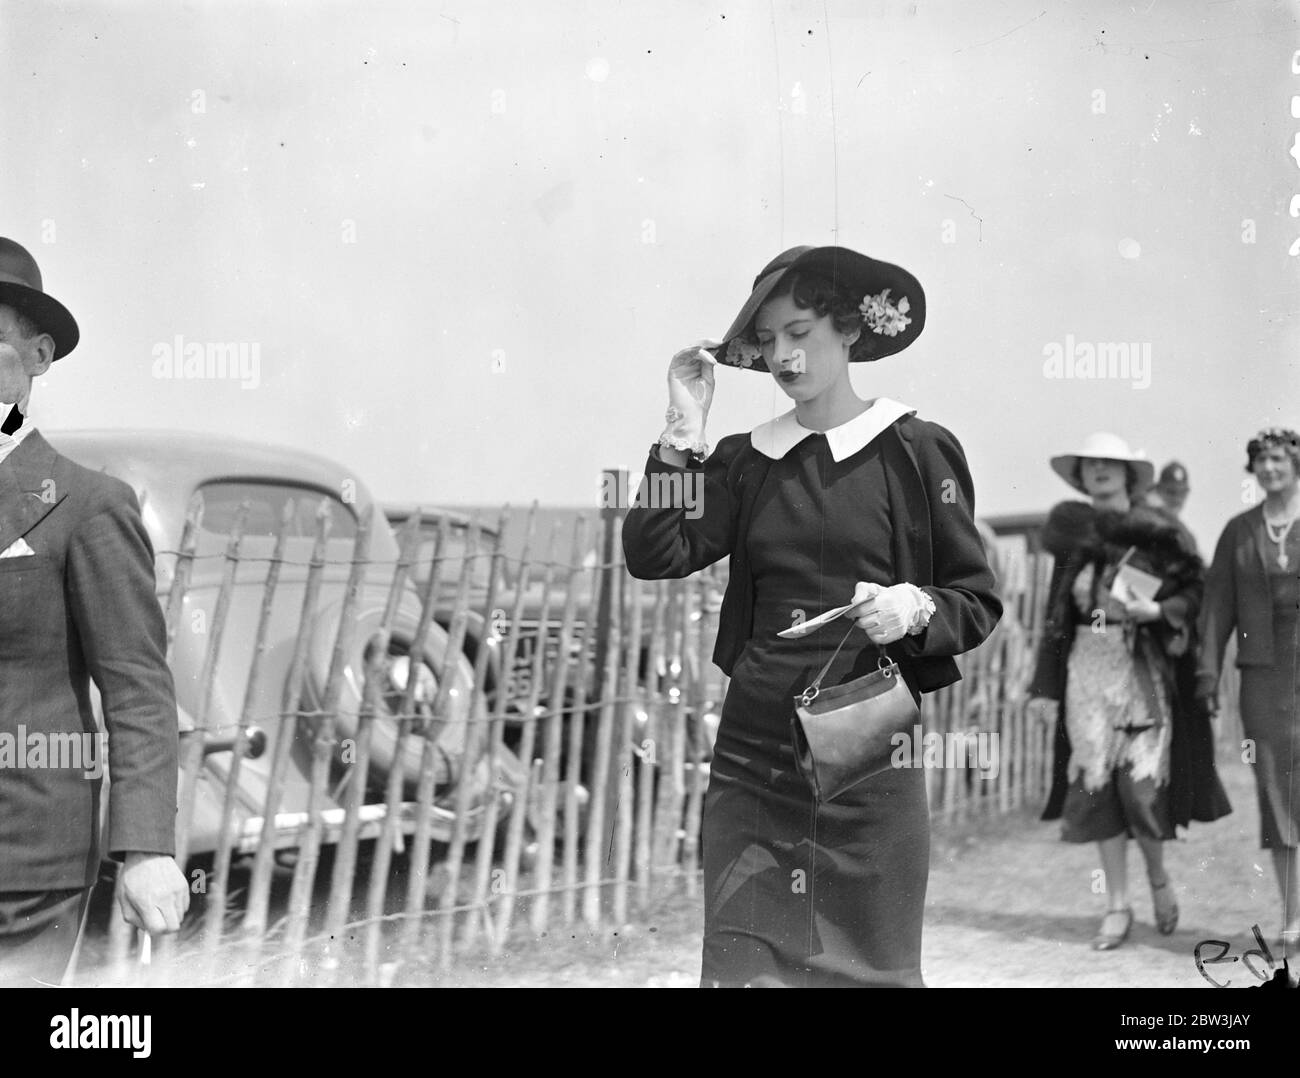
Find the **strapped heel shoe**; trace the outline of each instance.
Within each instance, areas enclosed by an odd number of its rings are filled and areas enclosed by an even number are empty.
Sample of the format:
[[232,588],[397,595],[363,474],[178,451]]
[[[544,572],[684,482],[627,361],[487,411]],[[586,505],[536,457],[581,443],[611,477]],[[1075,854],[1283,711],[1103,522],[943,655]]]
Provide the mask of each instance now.
[[1179,918],[1179,909],[1170,879],[1166,876],[1164,882],[1158,885],[1152,882],[1151,889],[1155,921],[1158,931],[1163,935],[1171,935],[1176,929]]
[[1097,935],[1092,942],[1092,949],[1099,951],[1115,950],[1126,940],[1134,919],[1131,906],[1118,910],[1108,910],[1103,918]]

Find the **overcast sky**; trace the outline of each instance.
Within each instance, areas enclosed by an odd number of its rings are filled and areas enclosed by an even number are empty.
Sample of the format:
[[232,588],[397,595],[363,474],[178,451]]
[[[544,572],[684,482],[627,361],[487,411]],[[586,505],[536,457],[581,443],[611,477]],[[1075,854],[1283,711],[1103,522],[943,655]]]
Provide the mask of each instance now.
[[[1243,504],[1244,442],[1262,424],[1299,425],[1293,197],[1300,189],[1293,144],[1297,7],[1283,2],[965,2],[541,3],[1,3],[0,233],[26,244],[82,327],[82,345],[40,382],[34,404],[42,427],[152,427],[223,431],[317,451],[346,462],[382,498],[430,503],[594,504],[599,468],[621,463],[638,469],[663,424],[665,366],[675,349],[726,328],[764,262],[792,244],[838,242],[908,267],[927,290],[928,327],[912,349],[854,372],[860,394],[898,397],[953,430],[967,448],[982,513],[1042,509],[1070,493],[1046,463],[1096,429],[1116,430],[1160,462],[1177,455],[1192,473],[1188,519],[1205,545]],[[720,370],[709,438],[749,429],[789,407],[768,376]],[[1046,378],[1043,363],[1056,346],[1124,343],[1151,366],[1121,379]],[[256,375],[223,381],[157,376],[179,343],[243,343]]]

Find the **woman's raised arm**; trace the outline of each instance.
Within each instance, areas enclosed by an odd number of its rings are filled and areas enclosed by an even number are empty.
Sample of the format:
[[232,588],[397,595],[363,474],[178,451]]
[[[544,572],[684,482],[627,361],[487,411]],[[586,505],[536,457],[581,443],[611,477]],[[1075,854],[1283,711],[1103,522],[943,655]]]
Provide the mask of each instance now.
[[735,496],[728,483],[728,474],[736,453],[744,446],[748,436],[737,435],[724,439],[703,464],[682,466],[666,462],[660,455],[660,446],[653,447],[647,461],[645,476],[626,517],[622,534],[627,571],[641,580],[686,577],[730,554],[735,540]]
[[682,578],[730,554],[734,540],[734,513],[727,472],[742,439],[726,438],[701,466],[698,462],[706,451],[705,427],[714,392],[714,357],[706,350],[718,342],[702,341],[679,351],[671,358],[667,374],[668,398],[667,427],[649,455],[644,476],[624,523],[623,544],[628,571],[640,579]]

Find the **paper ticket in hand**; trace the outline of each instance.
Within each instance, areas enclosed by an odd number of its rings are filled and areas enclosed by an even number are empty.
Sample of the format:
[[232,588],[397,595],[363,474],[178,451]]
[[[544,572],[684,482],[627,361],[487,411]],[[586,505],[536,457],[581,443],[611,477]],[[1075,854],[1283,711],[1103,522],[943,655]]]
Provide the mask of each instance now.
[[786,629],[778,632],[778,636],[782,638],[794,638],[803,636],[818,629],[848,612],[862,603],[851,603],[827,611],[822,614]]
[[1111,591],[1112,596],[1122,602],[1135,597],[1152,602],[1162,583],[1161,578],[1125,563],[1119,569],[1112,584]]

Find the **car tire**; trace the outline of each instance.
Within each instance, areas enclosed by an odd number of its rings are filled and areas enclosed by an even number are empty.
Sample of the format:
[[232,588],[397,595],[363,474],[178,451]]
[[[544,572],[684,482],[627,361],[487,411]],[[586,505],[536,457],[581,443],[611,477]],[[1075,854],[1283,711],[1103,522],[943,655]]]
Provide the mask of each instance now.
[[[412,666],[409,648],[417,629],[418,611],[402,608],[393,620],[385,668],[385,684],[371,728],[369,783],[381,787],[394,766],[403,768],[404,797],[415,797],[425,742],[424,736],[408,737],[398,758],[399,723],[394,716]],[[471,707],[482,716],[483,706],[473,700],[473,670],[463,654],[458,654],[449,669],[455,681],[449,693],[446,714],[435,739],[438,793],[435,802],[435,841],[449,841],[453,830],[455,793],[452,781],[462,766],[468,740]],[[335,723],[336,745],[356,736],[363,699],[364,677],[372,640],[382,625],[383,605],[363,602],[359,608],[343,672]],[[305,703],[312,708],[322,707],[337,634],[340,606],[336,604],[319,615],[309,650]],[[448,644],[447,634],[437,625],[429,626],[417,675],[421,680],[415,707],[430,713]],[[516,792],[527,772],[508,749],[499,749],[494,786],[499,791]],[[487,785],[476,767],[471,772],[477,785],[468,822],[470,842],[481,836]]]

